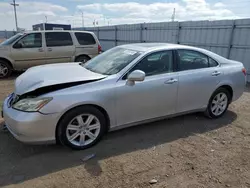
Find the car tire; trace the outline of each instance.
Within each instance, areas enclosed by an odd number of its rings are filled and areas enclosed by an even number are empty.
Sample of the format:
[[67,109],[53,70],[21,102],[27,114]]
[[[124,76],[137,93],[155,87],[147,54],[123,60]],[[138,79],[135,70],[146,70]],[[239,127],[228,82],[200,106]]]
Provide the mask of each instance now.
[[83,55],[78,57],[77,57],[75,61],[76,62],[80,62],[85,63],[91,59],[87,56],[85,55]]
[[10,76],[12,73],[12,68],[9,64],[8,62],[1,60],[0,61],[0,80],[2,78],[6,78]]
[[228,90],[224,88],[218,88],[212,95],[210,99],[206,110],[205,113],[206,116],[212,119],[218,118],[224,115],[224,114],[227,110],[229,105],[231,96]]
[[[102,137],[105,133],[107,128],[107,123],[106,119],[104,115],[101,111],[96,108],[92,106],[83,106],[75,108],[74,109],[66,113],[60,121],[58,125],[57,132],[57,137],[62,144],[67,146],[73,149],[80,150],[86,149],[94,145],[99,142]],[[89,121],[89,125],[87,127],[88,119]],[[90,122],[90,121],[92,117],[92,122]],[[100,125],[98,128],[98,124]],[[92,128],[96,127],[96,129]],[[78,123],[81,122],[82,120],[82,123]]]

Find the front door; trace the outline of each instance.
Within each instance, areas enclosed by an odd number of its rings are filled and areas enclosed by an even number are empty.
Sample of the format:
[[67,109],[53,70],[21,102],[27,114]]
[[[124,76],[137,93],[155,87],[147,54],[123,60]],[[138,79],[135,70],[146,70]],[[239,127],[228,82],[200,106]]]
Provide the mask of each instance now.
[[42,41],[42,34],[40,33],[31,33],[26,35],[19,40],[12,46],[11,51],[11,57],[14,61],[15,67],[15,69],[19,70],[26,69],[30,67],[40,65],[45,63],[45,54],[44,47]]
[[71,35],[69,32],[61,32],[57,31],[59,32],[47,32],[45,33],[46,45],[45,52],[46,50],[46,63],[50,64],[51,63],[65,63],[74,61],[75,46],[74,46]]
[[215,90],[220,80],[220,77],[223,73],[219,71],[218,63],[214,60],[206,55],[196,51],[190,50],[186,50],[177,50],[178,57],[179,77],[178,99],[177,106],[177,112],[182,112],[196,110],[206,107],[210,98],[212,94]]
[[178,81],[178,77],[177,73],[173,72],[173,55],[172,51],[163,51],[159,52],[156,52],[147,56],[133,67],[129,72],[136,70],[141,70],[145,72],[146,76],[144,81],[140,82],[135,82],[135,85],[132,86],[126,85],[126,76],[122,79],[117,82],[116,91],[115,93],[116,97],[116,109],[117,125],[121,125],[126,124],[137,122],[145,120],[164,116],[175,113],[177,95]]

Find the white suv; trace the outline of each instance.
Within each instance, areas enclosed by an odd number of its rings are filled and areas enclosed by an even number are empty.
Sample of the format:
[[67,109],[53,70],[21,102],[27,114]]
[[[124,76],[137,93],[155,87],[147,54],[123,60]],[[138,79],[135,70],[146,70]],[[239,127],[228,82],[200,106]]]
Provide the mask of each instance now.
[[97,55],[101,52],[101,47],[99,42],[97,38],[94,33],[90,32],[82,31],[33,31],[25,33],[19,33],[3,42],[0,45],[0,78],[11,76],[12,70],[24,70],[29,68],[29,67],[46,64],[56,63],[73,62],[86,62],[90,59]]

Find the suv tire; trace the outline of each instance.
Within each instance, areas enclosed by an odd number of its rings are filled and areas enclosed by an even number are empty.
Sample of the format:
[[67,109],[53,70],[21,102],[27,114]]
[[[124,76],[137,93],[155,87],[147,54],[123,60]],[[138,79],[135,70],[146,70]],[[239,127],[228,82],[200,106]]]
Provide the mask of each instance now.
[[12,68],[9,63],[3,60],[0,60],[0,78],[6,78],[10,76],[12,72]]

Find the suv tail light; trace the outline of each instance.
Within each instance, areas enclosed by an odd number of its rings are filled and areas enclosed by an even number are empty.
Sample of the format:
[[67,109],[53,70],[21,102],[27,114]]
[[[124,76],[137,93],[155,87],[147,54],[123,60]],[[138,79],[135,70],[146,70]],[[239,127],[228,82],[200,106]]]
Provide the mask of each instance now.
[[245,77],[247,73],[245,68],[242,68],[242,72],[244,75]]
[[98,48],[98,53],[100,54],[102,51],[101,45],[99,43]]

